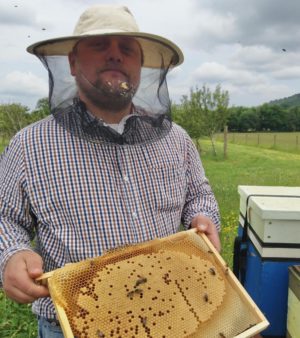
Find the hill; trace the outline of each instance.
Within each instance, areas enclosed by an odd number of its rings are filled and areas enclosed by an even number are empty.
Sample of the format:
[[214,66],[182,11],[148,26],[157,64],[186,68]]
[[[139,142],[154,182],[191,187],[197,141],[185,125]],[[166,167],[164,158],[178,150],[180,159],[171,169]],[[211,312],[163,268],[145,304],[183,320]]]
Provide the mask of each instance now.
[[300,94],[297,94],[284,98],[276,100],[271,101],[267,104],[274,105],[278,105],[284,108],[288,108],[296,106],[300,106]]

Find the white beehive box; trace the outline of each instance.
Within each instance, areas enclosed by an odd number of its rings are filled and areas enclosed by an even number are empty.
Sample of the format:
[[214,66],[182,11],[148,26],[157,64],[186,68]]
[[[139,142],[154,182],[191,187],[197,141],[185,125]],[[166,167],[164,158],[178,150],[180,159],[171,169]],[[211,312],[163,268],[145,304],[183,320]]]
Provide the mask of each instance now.
[[245,221],[246,211],[247,209],[247,218],[249,225],[248,235],[254,245],[262,257],[273,257],[296,258],[300,258],[300,187],[250,186],[241,186],[237,187],[240,197],[240,215],[239,222],[242,227]]

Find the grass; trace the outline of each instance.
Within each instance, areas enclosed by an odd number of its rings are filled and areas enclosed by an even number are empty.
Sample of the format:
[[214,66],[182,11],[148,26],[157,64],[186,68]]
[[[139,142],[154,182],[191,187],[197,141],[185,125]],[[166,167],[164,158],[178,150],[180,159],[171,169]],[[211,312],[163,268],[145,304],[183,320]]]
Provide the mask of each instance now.
[[5,139],[4,140],[1,136],[0,139],[0,154],[1,154],[5,147],[8,143],[9,141]]
[[[212,155],[209,141],[202,140],[201,145],[202,151],[201,158],[208,177],[219,204],[222,218],[222,230],[221,237],[223,250],[222,253],[223,258],[231,265],[233,248],[233,241],[236,235],[238,222],[239,204],[238,185],[261,185],[284,186],[300,186],[300,155],[257,147],[232,144],[229,145],[228,154],[228,158],[225,162],[222,155],[222,143],[217,143],[217,157]],[[26,305],[18,305],[6,299],[0,290],[0,338],[22,338],[37,337],[35,317],[31,314],[30,307]]]
[[210,150],[210,145],[209,141],[202,141],[201,144],[203,150],[201,155],[202,161],[211,184],[220,204],[222,214],[226,214],[232,211],[237,212],[239,200],[237,190],[237,185],[249,185],[300,186],[300,177],[299,173],[300,167],[300,154],[295,154],[268,149],[230,144],[228,151],[228,159],[224,160],[222,154],[222,143],[217,143],[217,157],[213,156]]
[[222,231],[221,236],[223,249],[222,254],[223,258],[231,265],[232,260],[233,242],[235,236],[238,223],[239,205],[238,185],[278,186],[300,186],[300,154],[296,154],[255,147],[230,144],[228,151],[228,159],[225,161],[222,154],[223,143],[217,143],[217,157],[213,156],[211,151],[210,142],[203,140],[201,142],[202,153],[201,158],[208,177],[219,204],[222,221]]
[[37,337],[37,327],[36,320],[35,316],[31,312],[31,305],[20,305],[8,300],[0,290],[0,311],[1,315],[0,324],[0,338],[30,338]]
[[[228,141],[231,143],[243,145],[247,145],[264,148],[292,152],[300,154],[300,132],[250,132],[246,133],[228,133]],[[217,140],[223,140],[223,134],[220,133],[216,135]]]

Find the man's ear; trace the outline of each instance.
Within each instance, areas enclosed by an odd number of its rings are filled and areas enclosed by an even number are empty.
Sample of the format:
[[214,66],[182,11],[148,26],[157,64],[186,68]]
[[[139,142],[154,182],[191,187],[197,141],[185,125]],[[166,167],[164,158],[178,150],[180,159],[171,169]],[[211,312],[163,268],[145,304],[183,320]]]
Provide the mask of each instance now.
[[68,58],[70,67],[70,72],[72,76],[75,76],[76,74],[75,65],[76,61],[76,57],[74,51],[72,51],[68,54]]

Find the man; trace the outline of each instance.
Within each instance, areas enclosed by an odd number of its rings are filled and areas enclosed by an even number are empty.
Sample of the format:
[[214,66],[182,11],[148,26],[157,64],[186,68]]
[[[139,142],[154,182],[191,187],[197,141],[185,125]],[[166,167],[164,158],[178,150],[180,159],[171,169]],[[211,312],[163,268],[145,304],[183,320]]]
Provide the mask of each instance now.
[[[170,235],[178,231],[181,223],[187,228],[196,227],[205,232],[216,248],[220,250],[218,232],[220,228],[218,207],[203,170],[198,154],[190,138],[180,127],[172,123],[170,117],[170,102],[165,78],[169,68],[179,64],[184,60],[180,49],[170,41],[159,36],[140,32],[131,13],[125,6],[93,6],[82,14],[72,36],[43,41],[30,46],[28,50],[42,60],[49,71],[51,116],[19,132],[13,139],[1,158],[0,171],[0,278],[7,296],[20,303],[33,303],[33,310],[39,317],[39,337],[62,337],[53,306],[46,287],[36,284],[35,279],[43,273],[73,262],[100,255],[105,251],[123,245],[136,243]],[[30,244],[35,236],[35,248]]]

